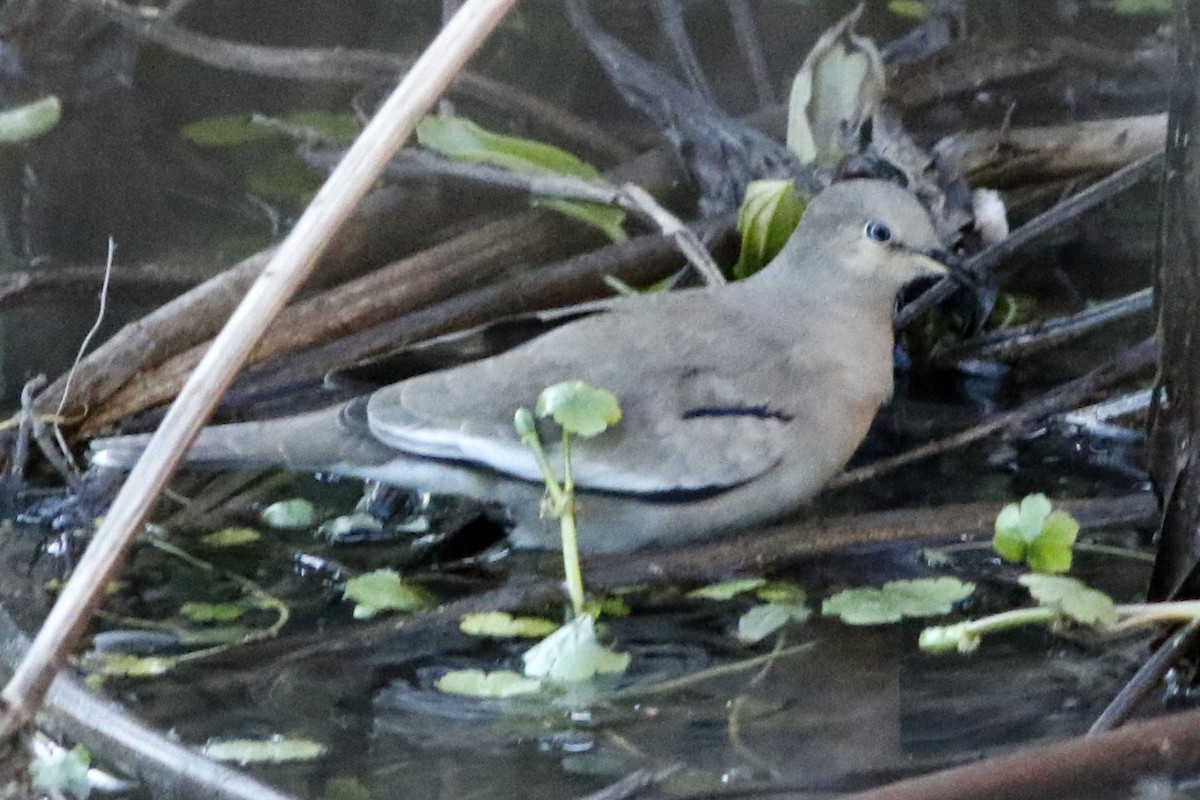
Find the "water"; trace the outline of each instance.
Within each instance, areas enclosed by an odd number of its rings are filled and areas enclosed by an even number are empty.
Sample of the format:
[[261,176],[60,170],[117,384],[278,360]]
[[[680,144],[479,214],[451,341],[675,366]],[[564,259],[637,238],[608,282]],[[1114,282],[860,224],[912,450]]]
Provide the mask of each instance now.
[[[631,617],[608,619],[609,634],[635,657],[630,678],[599,685],[594,697],[500,702],[446,698],[430,685],[448,667],[514,668],[522,646],[480,642],[458,633],[452,621],[347,650],[291,661],[285,656],[312,631],[327,641],[360,627],[337,594],[343,575],[398,563],[445,601],[552,570],[552,563],[522,557],[437,571],[448,553],[370,543],[341,548],[314,539],[311,531],[271,532],[251,548],[223,553],[202,549],[197,536],[230,525],[255,525],[263,503],[300,494],[314,498],[323,517],[349,511],[359,487],[298,477],[200,517],[177,517],[168,503],[159,514],[177,544],[247,578],[288,603],[294,617],[286,637],[189,666],[158,680],[110,682],[108,689],[138,713],[194,745],[213,737],[304,736],[327,744],[330,754],[310,764],[255,768],[267,781],[318,797],[333,778],[353,777],[378,797],[501,798],[570,797],[599,789],[639,769],[678,768],[661,786],[669,794],[773,781],[819,790],[851,788],[973,759],[1031,741],[1084,731],[1145,653],[1145,639],[1098,642],[1034,629],[990,638],[973,657],[924,655],[915,646],[920,623],[854,629],[820,617],[756,646],[738,644],[731,633],[748,600],[713,603],[683,599],[683,587],[659,587],[630,594]],[[286,228],[301,206],[299,199],[272,201],[271,215],[245,198],[250,166],[288,153],[286,143],[241,152],[201,150],[181,142],[177,129],[188,121],[224,113],[350,107],[353,89],[251,78],[212,70],[160,51],[146,49],[119,85],[88,86],[63,129],[12,154],[3,179],[11,268],[49,261],[99,262],[110,234],[118,239],[118,266],[157,259],[212,266],[232,262]],[[978,500],[1013,500],[1033,490],[1072,496],[1121,494],[1146,488],[1138,440],[1097,438],[1059,425],[1025,436],[993,439],[818,500],[824,514]],[[1146,187],[1085,218],[1071,234],[1020,253],[1022,268],[1006,288],[1035,298],[1039,313],[1064,312],[1147,284],[1153,232],[1153,187]],[[922,141],[973,126],[1054,122],[1161,109],[1166,84],[1115,72],[1099,80],[1078,65],[912,113]],[[528,2],[474,64],[635,138],[647,138],[643,121],[622,103],[566,28],[555,2]],[[438,10],[417,2],[312,2],[192,9],[185,24],[234,39],[285,44],[366,46],[410,51],[434,29]],[[916,374],[901,379],[898,403],[880,420],[858,462],[927,440],[1097,363],[1095,345],[1028,361],[996,380]],[[914,551],[887,549],[793,563],[770,577],[801,583],[814,603],[836,589],[949,571],[984,585],[967,614],[1023,602],[984,550],[953,551],[948,566],[934,571]],[[995,37],[1037,47],[1068,31],[1097,46],[1130,48],[1156,32],[1154,19],[1117,19],[1090,4],[1056,3],[1016,16],[1005,3],[971,3],[971,24]],[[95,314],[92,298],[82,297],[7,314],[4,393],[10,400],[26,376],[63,370]],[[165,620],[184,602],[237,600],[236,588],[144,547],[125,570],[126,590],[108,602],[113,614]],[[791,71],[822,29],[850,9],[850,3],[756,3],[768,61],[781,98]],[[718,2],[689,5],[689,22],[718,98],[734,113],[754,106]],[[1145,561],[1084,555],[1078,572],[1123,600],[1137,600],[1147,574]],[[623,2],[614,31],[648,56],[666,58],[647,3]],[[787,654],[667,691],[651,692],[644,686],[738,664],[775,649]],[[870,4],[862,28],[884,41],[908,28],[880,2]],[[22,528],[4,546],[9,566],[19,567],[42,529]],[[106,330],[143,309],[119,298]],[[1115,533],[1121,545],[1143,545],[1147,531]],[[192,476],[176,487],[194,497],[205,482]],[[29,584],[35,586],[55,564],[43,558]],[[38,177],[38,192],[22,182],[26,166]],[[251,624],[268,625],[271,615],[255,611]],[[560,607],[530,609],[557,619]]]

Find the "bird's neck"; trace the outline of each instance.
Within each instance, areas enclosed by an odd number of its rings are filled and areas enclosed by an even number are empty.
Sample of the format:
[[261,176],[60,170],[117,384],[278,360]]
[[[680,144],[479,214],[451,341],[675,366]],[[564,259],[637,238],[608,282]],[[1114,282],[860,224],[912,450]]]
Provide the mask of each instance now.
[[[867,281],[837,269],[825,269],[817,265],[808,274],[798,275],[785,271],[763,270],[735,285],[746,294],[746,301],[760,308],[775,309],[783,316],[800,316],[843,319],[850,323],[852,329],[860,325],[883,326],[890,335],[892,314],[896,296],[895,290],[876,281]],[[824,259],[810,261],[820,266]]]

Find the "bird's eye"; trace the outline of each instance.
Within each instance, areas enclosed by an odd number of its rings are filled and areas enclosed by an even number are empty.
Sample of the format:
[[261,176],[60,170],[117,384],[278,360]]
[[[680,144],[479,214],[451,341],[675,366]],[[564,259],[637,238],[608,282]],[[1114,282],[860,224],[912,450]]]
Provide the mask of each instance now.
[[889,227],[883,222],[876,220],[872,220],[866,224],[864,231],[866,236],[871,240],[882,243],[889,241],[892,237],[892,233]]

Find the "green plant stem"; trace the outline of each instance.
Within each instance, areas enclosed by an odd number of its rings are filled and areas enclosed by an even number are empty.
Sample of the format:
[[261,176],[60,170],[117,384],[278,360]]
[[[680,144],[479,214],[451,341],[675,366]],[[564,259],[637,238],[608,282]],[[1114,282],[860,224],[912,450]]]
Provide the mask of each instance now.
[[563,438],[563,461],[564,465],[563,500],[560,516],[560,527],[565,577],[574,615],[577,616],[583,613],[584,593],[575,516],[575,503],[574,488],[571,464],[571,455],[569,435],[564,431]]
[[557,510],[565,503],[565,493],[558,481],[546,457],[539,438],[535,431],[522,436],[523,443],[530,448],[541,473],[547,490]]
[[574,488],[571,466],[571,455],[569,433],[563,432],[563,483],[560,485],[546,456],[537,433],[531,431],[522,435],[522,442],[530,448],[541,473],[553,506],[555,516],[559,518],[565,578],[574,616],[583,614],[584,590],[580,562],[575,515]]
[[1046,606],[1016,609],[996,614],[966,623],[963,628],[963,632],[973,636],[980,636],[1030,624],[1049,622],[1054,620],[1060,616],[1060,612],[1056,609]]

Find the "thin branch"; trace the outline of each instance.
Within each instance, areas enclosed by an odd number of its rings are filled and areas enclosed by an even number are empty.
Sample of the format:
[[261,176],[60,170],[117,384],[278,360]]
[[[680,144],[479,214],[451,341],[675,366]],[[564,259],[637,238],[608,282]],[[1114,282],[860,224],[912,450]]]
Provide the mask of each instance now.
[[[1004,239],[973,256],[964,263],[963,269],[968,275],[981,276],[1008,258],[1020,248],[1088,210],[1123,192],[1162,170],[1162,151],[1129,164],[1034,218]],[[894,325],[897,330],[904,329],[920,314],[949,297],[959,286],[953,279],[943,279],[899,312]]]
[[[109,272],[104,266],[54,266],[0,273],[0,311],[42,303],[57,303],[94,296],[99,291]],[[212,276],[213,269],[196,269],[193,265],[164,263],[129,267],[113,270],[110,277],[110,291],[126,300],[137,302],[161,302],[189,289]]]
[[726,0],[726,6],[730,15],[739,50],[747,64],[760,108],[769,106],[777,102],[776,96],[762,49],[761,43],[751,8],[748,0]]
[[[726,281],[719,267],[688,226],[665,208],[648,192],[638,184],[627,182],[618,186],[568,175],[524,173],[484,164],[455,162],[425,151],[411,150],[405,152],[385,170],[385,174],[395,177],[432,173],[522,190],[532,195],[551,197],[618,206],[647,218],[675,242],[680,250],[708,285],[724,285]],[[321,164],[328,157],[316,151],[308,156],[311,163]]]
[[707,250],[689,227],[659,204],[650,194],[637,184],[627,183],[620,187],[620,205],[628,209],[635,209],[655,222],[663,233],[673,239],[680,250],[709,286],[720,286],[726,283],[723,275]]
[[[115,253],[115,241],[110,236],[108,243],[104,277],[100,290],[96,319],[80,344],[79,349],[65,378],[61,397],[54,415],[55,419],[61,419],[67,404],[76,371],[89,345],[103,323],[107,307],[109,289]],[[59,425],[56,421],[53,425],[55,437],[72,472],[77,472],[78,468],[70,454],[70,450]]]

